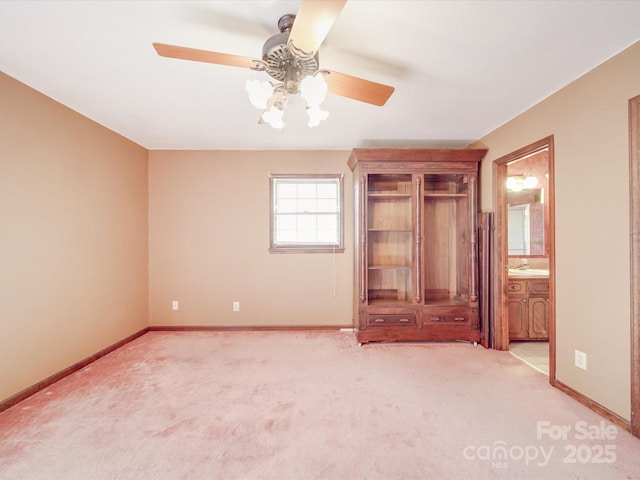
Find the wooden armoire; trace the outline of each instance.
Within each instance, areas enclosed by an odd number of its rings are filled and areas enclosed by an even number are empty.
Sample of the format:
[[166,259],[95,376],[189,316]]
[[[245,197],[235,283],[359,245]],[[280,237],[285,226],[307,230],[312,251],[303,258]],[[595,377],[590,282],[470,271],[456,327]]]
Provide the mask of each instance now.
[[478,165],[487,151],[482,149],[358,149],[352,151],[347,164],[353,172],[355,216],[354,324],[359,342],[406,340],[479,341],[478,249],[476,223],[478,207]]

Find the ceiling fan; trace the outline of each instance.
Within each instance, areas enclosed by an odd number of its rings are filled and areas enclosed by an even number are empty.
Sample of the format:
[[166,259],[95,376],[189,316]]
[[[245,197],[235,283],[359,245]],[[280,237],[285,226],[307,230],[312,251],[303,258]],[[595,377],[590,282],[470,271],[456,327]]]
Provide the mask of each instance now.
[[152,44],[159,56],[223,65],[247,68],[257,71],[264,71],[278,83],[266,82],[247,85],[251,101],[256,106],[265,110],[262,119],[276,128],[283,128],[282,116],[287,95],[300,93],[307,101],[307,110],[311,119],[309,126],[316,125],[329,114],[319,110],[319,104],[324,98],[326,92],[378,106],[384,105],[394,91],[393,87],[334,71],[319,68],[318,49],[328,34],[335,20],[340,13],[347,0],[303,0],[297,14],[284,14],[277,23],[280,33],[272,36],[264,43],[261,60],[247,57],[159,43]]

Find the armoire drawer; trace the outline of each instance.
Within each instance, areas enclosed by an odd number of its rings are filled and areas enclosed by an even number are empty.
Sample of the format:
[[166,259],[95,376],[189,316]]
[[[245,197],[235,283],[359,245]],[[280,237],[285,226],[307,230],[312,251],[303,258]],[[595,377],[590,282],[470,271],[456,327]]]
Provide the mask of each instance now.
[[368,313],[367,318],[367,325],[371,327],[380,326],[416,326],[416,318],[415,314],[382,314]]
[[470,310],[467,308],[436,308],[438,309],[433,309],[423,312],[423,323],[461,323],[459,324],[467,323],[471,320],[470,315]]

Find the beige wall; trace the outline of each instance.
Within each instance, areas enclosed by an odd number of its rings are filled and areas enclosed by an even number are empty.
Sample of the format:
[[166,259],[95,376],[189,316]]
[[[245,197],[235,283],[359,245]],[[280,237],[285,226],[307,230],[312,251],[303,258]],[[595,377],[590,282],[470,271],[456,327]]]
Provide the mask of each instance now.
[[79,361],[145,327],[148,320],[147,285],[147,151],[7,76],[0,74],[0,401]]
[[[628,100],[640,93],[640,43],[637,43],[479,141],[490,149],[482,164],[481,207],[483,211],[492,211],[492,166],[493,160],[552,134],[555,145],[556,239],[556,271],[557,379],[625,418],[630,420],[630,292],[629,241],[629,191]],[[587,372],[574,367],[574,349],[587,352]]]
[[[353,197],[350,171],[347,165],[348,151],[151,151],[149,158],[149,226],[150,230],[149,295],[150,325],[280,326],[285,325],[351,326],[353,230],[352,225]],[[269,173],[344,173],[345,253],[331,254],[269,254]],[[171,300],[179,300],[179,311],[171,311]],[[240,312],[232,312],[233,301],[240,301]]]

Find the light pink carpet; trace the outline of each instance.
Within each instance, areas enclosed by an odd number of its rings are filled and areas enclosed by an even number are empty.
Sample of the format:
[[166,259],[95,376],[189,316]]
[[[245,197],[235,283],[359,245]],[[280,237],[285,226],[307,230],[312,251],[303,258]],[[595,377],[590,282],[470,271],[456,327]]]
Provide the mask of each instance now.
[[[359,348],[352,333],[332,332],[150,332],[10,409],[0,414],[0,479],[80,479],[107,479],[276,479],[280,480],[333,479],[339,480],[372,479],[640,479],[640,440],[617,428],[548,384],[548,378],[507,353],[465,344],[370,344]],[[569,429],[563,438],[550,438],[562,428]],[[584,430],[596,438],[581,439]]]

